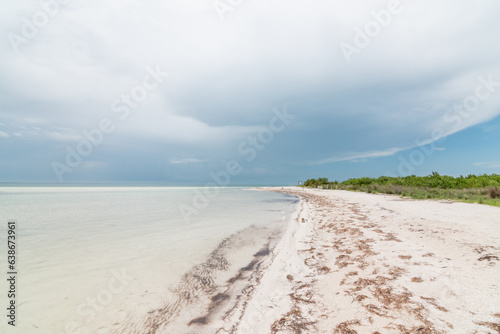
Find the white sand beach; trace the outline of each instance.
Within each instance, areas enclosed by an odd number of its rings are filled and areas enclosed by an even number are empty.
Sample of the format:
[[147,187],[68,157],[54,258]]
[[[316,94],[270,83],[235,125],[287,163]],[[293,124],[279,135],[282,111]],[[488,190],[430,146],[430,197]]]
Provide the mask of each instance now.
[[260,268],[261,272],[256,280],[244,290],[244,302],[231,311],[220,313],[225,325],[218,328],[217,333],[475,333],[500,333],[500,208],[482,205],[440,201],[404,199],[394,196],[353,192],[304,189],[294,188],[262,188],[261,190],[286,192],[300,196],[301,200],[298,210],[285,235]]
[[[429,333],[500,333],[500,207],[432,200],[420,201],[392,196],[357,192],[274,187],[257,189],[262,193],[227,189],[200,220],[198,225],[185,225],[172,219],[173,215],[149,210],[137,197],[148,199],[149,205],[160,207],[157,201],[190,195],[188,190],[167,190],[129,191],[90,190],[72,195],[65,190],[57,191],[53,196],[84,200],[113,196],[115,202],[128,204],[130,211],[101,209],[95,211],[95,215],[107,212],[108,221],[115,221],[137,209],[129,201],[137,201],[151,215],[135,216],[118,226],[101,224],[99,231],[91,227],[96,218],[72,211],[73,218],[63,216],[57,222],[75,221],[80,222],[60,226],[60,232],[80,231],[82,244],[72,243],[76,253],[103,244],[99,250],[108,257],[93,256],[87,251],[87,262],[79,261],[79,271],[66,273],[75,254],[65,251],[66,257],[46,255],[61,253],[66,244],[55,242],[65,236],[55,234],[52,251],[36,258],[38,233],[51,222],[50,217],[32,226],[24,225],[24,245],[32,245],[23,249],[25,260],[22,290],[25,294],[21,310],[27,315],[18,327],[23,333],[184,334],[338,333],[342,334]],[[103,275],[99,268],[110,269],[108,261],[113,261],[117,272],[125,272],[126,284],[114,293],[100,311],[91,316],[77,311],[91,311],[90,306],[81,303],[94,299],[103,300],[104,289],[115,275]],[[47,203],[30,196],[10,205],[18,213],[23,203],[32,197],[32,215],[40,218]],[[154,231],[154,235],[142,235],[133,227],[140,221],[139,228]],[[63,212],[60,206],[51,205],[53,212]],[[102,240],[112,233],[115,237],[104,244]],[[43,266],[35,266],[38,259],[46,260]],[[51,299],[44,299],[45,291],[51,291]],[[29,218],[19,215],[21,222],[30,222]],[[128,231],[127,238],[121,238],[120,231]],[[170,226],[160,218],[169,217]],[[53,268],[62,268],[56,276]],[[144,254],[136,259],[130,254]],[[270,192],[284,192],[286,196]],[[150,256],[155,249],[157,257]],[[174,242],[186,244],[184,248]]]

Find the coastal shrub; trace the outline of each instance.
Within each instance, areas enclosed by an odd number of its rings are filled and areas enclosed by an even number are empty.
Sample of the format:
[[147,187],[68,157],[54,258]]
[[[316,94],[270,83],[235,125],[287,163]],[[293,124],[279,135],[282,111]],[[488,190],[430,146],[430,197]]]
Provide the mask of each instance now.
[[303,183],[305,187],[310,187],[315,188],[319,186],[323,186],[325,188],[337,186],[340,183],[337,181],[329,181],[328,178],[326,178],[322,177],[324,178],[313,179],[309,179]]
[[486,175],[471,175],[455,177],[442,175],[434,171],[432,174],[425,176],[418,176],[412,175],[401,177],[395,177],[383,176],[376,178],[363,177],[361,178],[352,178],[342,182],[335,181],[331,182],[326,178],[310,179],[305,182],[306,187],[314,187],[323,186],[326,190],[327,188],[355,191],[361,191],[371,193],[381,193],[398,195],[418,199],[433,199],[456,200],[473,203],[482,203],[490,205],[500,206],[500,175],[496,174]]
[[490,188],[488,191],[488,195],[489,193],[490,198],[495,199],[500,199],[500,188],[496,187],[494,188]]
[[362,177],[349,179],[343,182],[331,182],[326,178],[310,179],[306,181],[304,185],[313,187],[323,185],[349,185],[359,191],[361,187],[372,186],[378,187],[383,186],[393,186],[416,187],[443,189],[461,189],[484,188],[496,188],[500,187],[500,175],[496,174],[486,175],[472,175],[455,177],[443,175],[435,172],[427,176],[417,176],[413,175],[402,177],[392,177],[384,176],[377,178]]

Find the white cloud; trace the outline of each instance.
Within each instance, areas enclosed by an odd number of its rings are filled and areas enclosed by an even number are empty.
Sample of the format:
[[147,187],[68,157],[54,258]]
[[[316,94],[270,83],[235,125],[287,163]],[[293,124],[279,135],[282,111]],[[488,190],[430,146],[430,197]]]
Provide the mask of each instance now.
[[[352,162],[363,162],[369,159],[385,157],[392,156],[398,153],[416,148],[422,146],[432,144],[430,149],[438,151],[444,151],[446,148],[434,146],[435,141],[429,140],[428,141],[422,142],[416,145],[410,147],[404,148],[397,148],[397,147],[379,151],[374,151],[354,153],[348,154],[342,157],[334,157],[320,160],[312,162],[311,164],[316,165],[320,165],[335,162],[349,161]],[[440,137],[435,139],[438,140],[443,137]]]
[[474,163],[474,166],[485,167],[485,168],[496,169],[500,169],[500,161],[495,161],[497,162],[480,162]]
[[190,158],[186,158],[184,159],[171,159],[170,162],[172,164],[188,164],[197,163],[201,163],[209,161],[208,159],[202,159]]
[[79,134],[76,130],[66,129],[59,129],[57,130],[52,130],[44,131],[44,134],[49,138],[53,140],[62,141],[78,141],[83,139],[83,136]]
[[317,161],[311,163],[315,165],[318,165],[335,162],[350,161],[365,161],[366,159],[384,157],[391,156],[395,154],[404,150],[400,148],[393,148],[383,151],[375,151],[359,153],[353,153],[349,155],[342,157],[335,157],[324,159]]

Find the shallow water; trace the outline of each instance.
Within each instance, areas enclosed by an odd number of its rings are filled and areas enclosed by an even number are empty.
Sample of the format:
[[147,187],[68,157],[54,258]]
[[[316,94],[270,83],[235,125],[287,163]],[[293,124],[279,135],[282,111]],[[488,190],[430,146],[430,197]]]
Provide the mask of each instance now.
[[[253,252],[264,244],[268,233],[284,227],[297,202],[296,198],[276,193],[250,191],[237,188],[220,188],[217,196],[205,202],[195,197],[205,189],[153,187],[146,188],[114,187],[0,187],[0,239],[5,246],[8,220],[16,220],[17,227],[18,310],[16,332],[29,333],[103,333],[121,332],[141,333],[145,322],[152,322],[150,314],[158,313],[151,328],[175,320],[165,318],[179,316],[174,312],[168,314],[165,310],[177,297],[186,295],[180,288],[199,290],[200,286],[182,280],[183,274],[189,273],[199,278],[199,270],[204,270],[204,280],[212,280],[211,276],[232,266],[218,268],[210,258],[220,256],[215,250],[230,246],[232,254],[240,250]],[[180,210],[195,212],[186,221]],[[6,281],[2,280],[1,291],[7,291]],[[2,297],[0,301],[7,306],[7,298]],[[7,328],[6,321],[2,321],[0,328]]]

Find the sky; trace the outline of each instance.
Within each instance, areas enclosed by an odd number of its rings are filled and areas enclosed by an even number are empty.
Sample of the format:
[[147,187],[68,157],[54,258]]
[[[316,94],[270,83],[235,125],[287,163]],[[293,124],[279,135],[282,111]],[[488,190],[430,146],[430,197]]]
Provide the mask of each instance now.
[[204,185],[212,181],[220,185],[286,185],[318,177],[340,180],[364,176],[427,175],[434,171],[452,176],[500,172],[500,20],[500,4],[497,0],[460,1],[439,1],[319,0],[312,2],[292,0],[139,0],[20,0],[0,3],[0,182],[57,183],[158,183],[170,185]]

